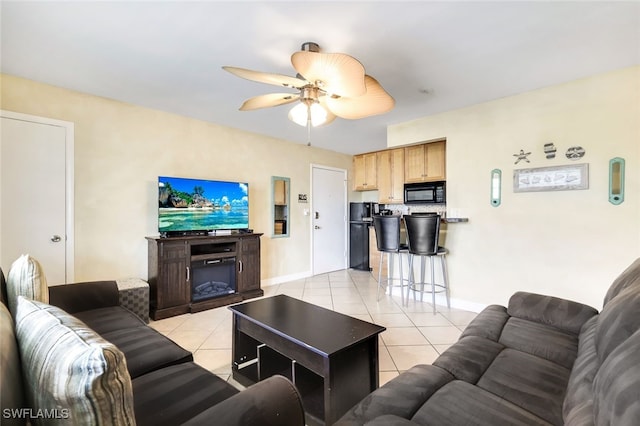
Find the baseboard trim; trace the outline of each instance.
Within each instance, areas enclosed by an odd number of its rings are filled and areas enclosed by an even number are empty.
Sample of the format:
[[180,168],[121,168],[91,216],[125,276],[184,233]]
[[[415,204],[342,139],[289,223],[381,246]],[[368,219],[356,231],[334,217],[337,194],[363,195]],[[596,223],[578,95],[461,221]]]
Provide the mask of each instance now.
[[[450,303],[451,308],[453,308],[472,312],[479,313],[489,305],[459,299],[451,298]],[[445,296],[436,295],[436,305],[441,306],[447,306],[447,304]],[[426,301],[430,302],[430,293],[425,293],[424,297]],[[429,298],[429,300],[426,299]]]
[[307,278],[312,276],[311,271],[305,271],[305,272],[275,277],[270,278],[261,280],[261,287],[276,285],[284,283],[301,279]]

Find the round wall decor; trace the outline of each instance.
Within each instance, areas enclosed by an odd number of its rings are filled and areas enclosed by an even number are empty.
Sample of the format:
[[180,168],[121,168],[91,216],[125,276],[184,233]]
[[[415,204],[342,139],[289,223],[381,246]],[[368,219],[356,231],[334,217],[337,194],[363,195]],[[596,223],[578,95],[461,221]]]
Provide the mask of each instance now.
[[566,157],[571,160],[577,160],[581,158],[585,155],[585,149],[580,146],[575,146],[569,148],[566,153]]

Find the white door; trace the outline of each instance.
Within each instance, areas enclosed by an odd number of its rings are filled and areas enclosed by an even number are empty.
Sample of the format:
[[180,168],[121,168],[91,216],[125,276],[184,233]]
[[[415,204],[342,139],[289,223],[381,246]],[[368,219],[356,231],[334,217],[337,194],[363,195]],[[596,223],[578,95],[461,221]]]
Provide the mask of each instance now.
[[0,124],[1,129],[0,150],[0,260],[3,271],[8,272],[12,262],[22,254],[30,254],[40,262],[49,285],[73,281],[72,236],[72,183],[68,181],[73,172],[68,160],[70,139],[73,135],[73,126],[67,123],[3,111]]
[[316,165],[312,165],[312,236],[313,274],[320,274],[347,268],[347,179],[346,170],[330,168]]

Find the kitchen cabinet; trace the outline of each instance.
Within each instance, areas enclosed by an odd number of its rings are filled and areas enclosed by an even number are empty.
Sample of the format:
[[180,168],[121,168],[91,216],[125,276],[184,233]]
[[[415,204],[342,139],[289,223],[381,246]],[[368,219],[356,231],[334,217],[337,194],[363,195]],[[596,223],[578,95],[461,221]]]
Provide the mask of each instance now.
[[404,177],[405,183],[411,183],[446,180],[445,168],[446,160],[446,148],[445,141],[439,141],[425,144],[410,146],[404,148],[405,162],[405,175]]
[[377,188],[376,152],[373,153],[361,154],[353,156],[354,182],[354,190],[359,191],[375,190]]
[[404,149],[402,148],[388,150],[377,152],[377,179],[379,198],[379,203],[384,204],[402,204],[403,202],[404,172],[405,174]]

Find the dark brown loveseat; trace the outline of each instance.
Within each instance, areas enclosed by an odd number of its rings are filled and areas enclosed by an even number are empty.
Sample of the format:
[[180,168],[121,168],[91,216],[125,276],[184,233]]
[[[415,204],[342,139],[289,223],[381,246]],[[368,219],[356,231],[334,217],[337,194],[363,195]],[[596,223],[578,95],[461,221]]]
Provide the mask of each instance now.
[[[131,423],[154,425],[198,424],[207,425],[304,425],[304,413],[298,392],[288,380],[280,376],[275,376],[242,391],[194,363],[192,354],[150,327],[128,310],[118,305],[118,290],[115,282],[108,281],[55,286],[49,287],[49,304],[60,308],[73,316],[72,321],[80,320],[123,353],[132,388],[135,419]],[[24,424],[28,421],[37,424],[76,424],[72,418],[66,418],[65,406],[53,407],[34,406],[28,397],[28,384],[23,370],[14,320],[4,303],[0,303],[0,345],[2,356],[0,361],[1,399],[0,424]],[[5,291],[4,275],[0,269],[0,280]],[[98,424],[110,424],[104,420]]]

